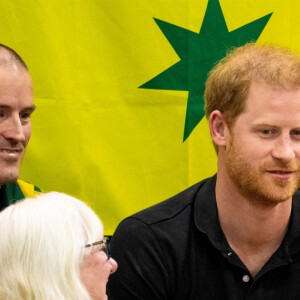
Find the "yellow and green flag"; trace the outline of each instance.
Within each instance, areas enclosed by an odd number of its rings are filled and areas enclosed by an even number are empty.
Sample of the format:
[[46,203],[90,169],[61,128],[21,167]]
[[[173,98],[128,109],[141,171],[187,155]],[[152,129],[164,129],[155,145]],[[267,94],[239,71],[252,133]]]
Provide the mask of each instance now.
[[106,234],[112,234],[118,223],[128,215],[168,198],[202,179],[216,172],[216,156],[210,140],[207,123],[204,118],[203,103],[204,84],[208,70],[232,48],[252,41],[279,44],[300,52],[300,38],[298,32],[300,2],[275,0],[102,0],[10,0],[0,2],[0,42],[16,50],[27,63],[34,81],[36,110],[33,116],[33,133],[21,171],[21,178],[38,186],[45,191],[55,190],[70,194],[83,200],[92,206],[103,221]]

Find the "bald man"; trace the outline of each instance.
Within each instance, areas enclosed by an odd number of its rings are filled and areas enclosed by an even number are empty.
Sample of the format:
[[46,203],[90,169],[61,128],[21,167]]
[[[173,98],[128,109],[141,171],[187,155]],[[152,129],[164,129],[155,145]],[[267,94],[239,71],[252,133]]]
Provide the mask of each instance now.
[[24,156],[27,145],[31,136],[31,115],[35,109],[33,98],[33,87],[31,77],[25,63],[19,55],[12,49],[4,45],[0,44],[0,210],[14,202],[25,197],[33,197],[38,188],[30,184],[18,179],[20,166]]

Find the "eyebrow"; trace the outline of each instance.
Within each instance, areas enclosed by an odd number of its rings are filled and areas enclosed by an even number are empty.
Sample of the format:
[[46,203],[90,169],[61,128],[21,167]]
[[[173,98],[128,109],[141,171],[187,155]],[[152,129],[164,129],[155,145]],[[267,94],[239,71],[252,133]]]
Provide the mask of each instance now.
[[31,105],[33,106],[28,106],[23,108],[22,111],[26,110],[30,110],[31,112],[35,111],[36,107],[36,105]]
[[262,122],[258,121],[259,122],[255,122],[254,121],[253,126],[257,127],[262,126],[277,127],[279,126],[274,124],[276,123],[270,123],[263,121]]
[[[29,110],[33,112],[36,108],[36,105],[31,105],[33,106],[28,106],[23,108],[22,111],[27,110]],[[11,109],[11,106],[7,105],[1,105],[0,103],[0,110],[1,108],[4,109]]]

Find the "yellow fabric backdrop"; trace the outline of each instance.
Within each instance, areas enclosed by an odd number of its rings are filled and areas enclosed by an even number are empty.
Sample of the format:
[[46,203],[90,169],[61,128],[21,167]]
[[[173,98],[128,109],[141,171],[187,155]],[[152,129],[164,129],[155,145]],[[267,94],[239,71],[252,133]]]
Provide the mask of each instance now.
[[[117,224],[126,216],[167,198],[208,176],[216,172],[216,157],[209,136],[207,122],[203,119],[183,143],[183,136],[188,95],[187,91],[143,89],[139,87],[176,63],[180,59],[153,18],[159,19],[194,32],[199,33],[208,1],[200,0],[27,0],[1,0],[0,5],[0,41],[16,50],[28,64],[34,83],[37,109],[33,116],[33,133],[21,171],[21,178],[34,184],[46,191],[55,190],[68,193],[89,203],[103,220],[106,234],[112,234]],[[300,26],[299,10],[300,4],[299,0],[219,0],[229,31],[233,30],[273,12],[257,43],[271,42],[287,46],[300,51],[300,37],[298,33]]]

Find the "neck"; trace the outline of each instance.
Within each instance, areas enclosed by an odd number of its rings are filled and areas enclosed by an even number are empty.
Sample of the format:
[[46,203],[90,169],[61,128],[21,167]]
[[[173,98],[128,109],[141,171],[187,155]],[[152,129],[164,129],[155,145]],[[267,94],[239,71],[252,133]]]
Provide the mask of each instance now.
[[252,201],[240,193],[227,175],[218,173],[216,187],[216,197],[220,224],[230,246],[236,253],[247,267],[251,274],[255,276],[272,255],[279,247],[286,233],[290,217],[292,200],[290,199],[273,206],[262,206],[256,205],[257,201]]

